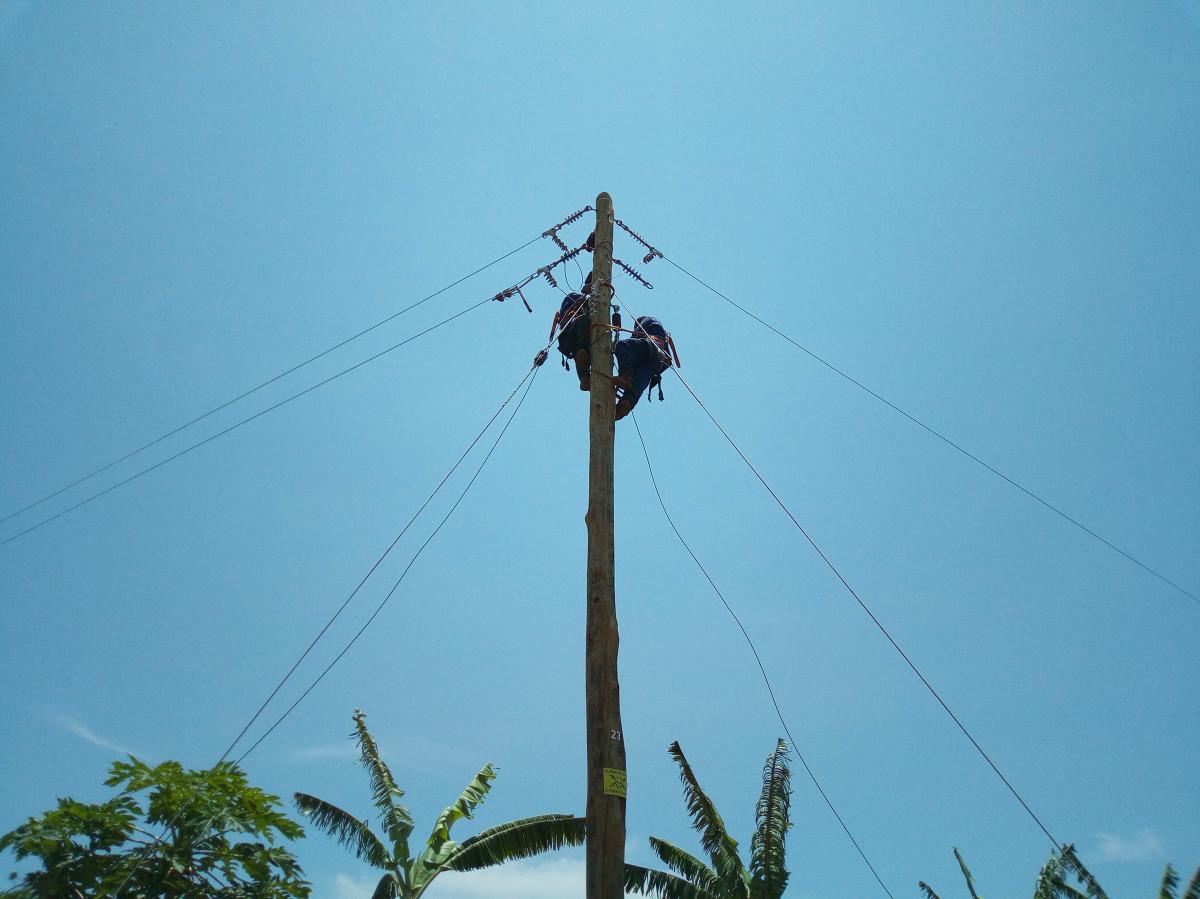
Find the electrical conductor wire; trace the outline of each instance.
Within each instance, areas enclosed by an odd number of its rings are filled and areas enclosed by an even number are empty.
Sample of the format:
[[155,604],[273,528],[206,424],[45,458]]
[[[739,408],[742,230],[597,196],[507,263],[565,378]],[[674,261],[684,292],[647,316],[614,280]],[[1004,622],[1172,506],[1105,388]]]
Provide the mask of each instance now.
[[504,435],[520,410],[536,378],[539,367],[535,365],[531,370],[533,374],[516,406],[477,469],[450,509],[416,552],[380,604],[341,651],[293,703],[236,761],[238,765],[280,725],[346,654],[385,607],[423,551],[440,531],[458,507],[492,456]]
[[155,470],[309,393],[314,391],[351,372],[374,361],[492,301],[490,297],[472,305],[449,317],[331,376],[231,425],[220,431],[130,476],[62,510],[55,514],[0,541],[0,547],[4,546]]
[[[478,435],[452,469],[452,473],[495,420],[503,409],[520,389],[522,384],[528,383],[519,401],[482,461],[450,509],[418,549],[383,600],[346,645],[284,713],[243,753],[232,763],[238,766],[287,718],[349,651],[387,604],[421,554],[454,513],[489,461],[528,395],[536,377],[539,366],[535,363]],[[218,766],[224,761],[237,743],[315,644],[333,622],[332,618],[301,656],[296,663],[217,762]],[[114,893],[114,899],[118,899],[125,886],[145,861],[139,861]],[[381,558],[377,561],[363,581],[367,580],[399,539],[399,535]],[[451,474],[447,475],[434,492],[413,518],[417,517]],[[184,811],[182,806],[164,830],[164,835]],[[349,598],[333,617],[336,618],[348,603]],[[155,839],[155,844],[162,842],[163,836]],[[362,587],[361,582],[355,591]],[[411,520],[404,530],[411,525]]]
[[225,760],[304,660],[358,593],[448,481],[505,408],[533,373],[535,369],[530,369],[499,407],[447,472],[431,493],[403,527],[385,550],[372,565],[344,601],[307,646],[222,754],[217,764]]
[[669,525],[710,585],[743,635],[756,661],[776,714],[800,761],[812,782],[880,886],[891,899],[896,899],[888,888],[824,790],[803,755],[782,713],[763,662],[751,637],[740,619],[676,525],[667,508],[656,478],[645,441],[636,417],[636,412],[630,412],[646,461],[653,488]]
[[0,518],[1,524],[89,480],[128,459],[148,449],[237,402],[314,362],[403,315],[540,240],[539,236],[493,260],[423,298],[288,369],[212,408],[198,416],[54,491]]
[[678,378],[705,413],[813,548],[832,572],[870,618],[925,686],[1041,830],[1050,840],[1057,851],[1061,846],[1036,814],[941,696],[871,610],[830,559],[818,545],[728,433],[708,409],[677,369],[672,368]]
[[1002,472],[972,452],[889,400],[849,374],[798,342],[774,326],[739,304],[668,257],[662,256],[667,262],[741,312],[768,329],[819,363],[966,457],[973,461],[1129,561],[1194,601],[1200,605],[1200,595],[1186,588],[1115,544],[1064,511]]
[[[536,362],[524,375],[421,506],[417,510],[384,552],[375,562],[343,603],[305,649],[220,757],[218,763],[224,761],[303,661],[348,605],[359,591],[453,474],[521,388],[540,366]],[[563,327],[569,326],[581,312],[577,311]],[[543,349],[548,349],[553,342],[552,338]]]

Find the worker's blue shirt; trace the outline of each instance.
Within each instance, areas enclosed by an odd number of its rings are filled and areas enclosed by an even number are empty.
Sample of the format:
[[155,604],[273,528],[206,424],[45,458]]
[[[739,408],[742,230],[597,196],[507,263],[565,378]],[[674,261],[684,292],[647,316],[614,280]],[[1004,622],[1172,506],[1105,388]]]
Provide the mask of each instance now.
[[560,321],[565,323],[571,319],[577,312],[585,307],[587,299],[583,294],[575,292],[567,295],[562,302],[560,309]]

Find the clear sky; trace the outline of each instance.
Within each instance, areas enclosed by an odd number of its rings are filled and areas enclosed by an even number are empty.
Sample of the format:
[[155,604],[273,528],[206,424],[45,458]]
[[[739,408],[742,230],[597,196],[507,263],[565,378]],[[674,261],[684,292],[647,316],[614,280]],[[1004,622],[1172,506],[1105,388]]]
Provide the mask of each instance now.
[[[866,384],[1193,592],[1200,591],[1200,310],[1200,14],[1182,2],[679,4],[78,4],[0,0],[0,513],[9,513],[461,277],[609,191],[618,215],[672,258]],[[544,282],[529,287],[533,316],[514,302],[486,306],[1,548],[0,829],[68,795],[98,799],[106,766],[120,753],[210,765],[530,366],[561,295]],[[1073,841],[1112,896],[1152,895],[1167,860],[1190,872],[1199,864],[1200,604],[1158,581],[765,330],[660,260],[641,268],[655,290],[618,282],[627,311],[657,314],[674,333],[687,379],[1060,841]],[[488,759],[502,770],[478,824],[584,807],[583,633],[586,400],[552,357],[481,478],[352,652],[245,762],[253,781],[283,795],[304,789],[367,815],[370,793],[346,735],[361,706],[421,819],[430,822]],[[664,401],[637,410],[671,514],[755,639],[799,748],[895,896],[914,896],[920,878],[948,897],[965,894],[950,847],[964,851],[984,895],[1026,897],[1050,844],[672,377]],[[677,738],[747,852],[762,762],[781,732],[749,648],[661,516],[630,421],[617,426],[617,571],[622,695],[630,777],[629,858],[648,864],[651,833],[697,849],[665,746]],[[0,540],[497,292],[558,254],[545,239],[378,330],[71,491],[0,524]],[[883,895],[797,764],[789,898]],[[367,618],[465,483],[471,462],[409,533],[281,694],[292,701]],[[582,895],[580,852],[489,873],[446,876],[431,898]],[[320,896],[367,897],[369,872],[319,833],[295,847]],[[638,260],[642,250],[620,236],[616,255]]]

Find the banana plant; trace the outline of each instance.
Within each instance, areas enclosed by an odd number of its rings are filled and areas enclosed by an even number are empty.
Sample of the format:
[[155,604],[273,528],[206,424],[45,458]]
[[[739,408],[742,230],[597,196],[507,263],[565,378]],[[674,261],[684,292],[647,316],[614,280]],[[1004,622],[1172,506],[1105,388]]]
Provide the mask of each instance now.
[[[1100,885],[1080,860],[1073,845],[1067,844],[1062,847],[1061,853],[1053,853],[1041,870],[1035,882],[1033,899],[1109,899]],[[1196,873],[1182,897],[1178,895],[1179,876],[1171,865],[1167,865],[1160,887],[1158,899],[1200,899],[1200,868]],[[975,890],[973,879],[959,851],[954,848],[954,853],[967,884],[971,899],[980,899]],[[937,893],[923,881],[917,884],[926,899],[941,899]],[[1078,889],[1067,882],[1068,875],[1073,875],[1083,889]]]
[[482,768],[454,803],[446,808],[438,817],[422,848],[414,855],[409,842],[416,825],[409,811],[400,801],[405,794],[396,783],[366,725],[364,712],[354,711],[355,732],[350,735],[358,741],[362,764],[368,773],[373,799],[386,839],[377,835],[366,822],[322,799],[300,792],[294,794],[295,805],[312,823],[382,873],[371,899],[418,899],[441,872],[478,870],[566,846],[578,846],[584,843],[584,819],[564,814],[548,814],[507,822],[485,830],[459,843],[451,839],[451,829],[458,820],[473,818],[475,810],[485,799],[497,772],[490,762]]
[[785,837],[789,828],[790,774],[787,744],[781,739],[764,764],[762,789],[756,808],[756,829],[752,838],[749,869],[744,865],[738,853],[738,843],[728,832],[714,804],[701,787],[677,741],[668,750],[680,768],[686,805],[695,829],[699,832],[703,849],[711,861],[710,865],[670,842],[654,837],[650,837],[651,848],[670,871],[663,871],[625,864],[625,887],[627,892],[667,899],[780,899],[786,887],[789,875],[785,865]]
[[[973,878],[961,854],[957,848],[953,848],[954,854],[967,885],[970,897],[970,899],[981,899],[976,892],[974,884]],[[917,886],[922,892],[926,899],[940,899],[937,893],[924,882],[920,881]]]
[[[1177,889],[1179,882],[1179,875],[1169,863],[1166,867],[1160,887],[1159,899],[1180,899]],[[1182,898],[1183,899],[1200,899],[1200,868],[1198,868]]]

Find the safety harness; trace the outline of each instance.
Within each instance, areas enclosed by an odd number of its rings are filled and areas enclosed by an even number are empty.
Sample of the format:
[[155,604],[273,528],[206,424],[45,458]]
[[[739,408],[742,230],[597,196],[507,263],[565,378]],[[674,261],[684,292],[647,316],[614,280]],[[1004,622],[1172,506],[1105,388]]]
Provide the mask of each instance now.
[[641,316],[636,319],[633,336],[651,340],[658,350],[660,361],[659,370],[652,376],[647,389],[647,402],[653,402],[652,390],[657,389],[660,402],[664,400],[662,385],[662,374],[673,365],[679,366],[677,353],[671,336],[657,319],[649,316]]

